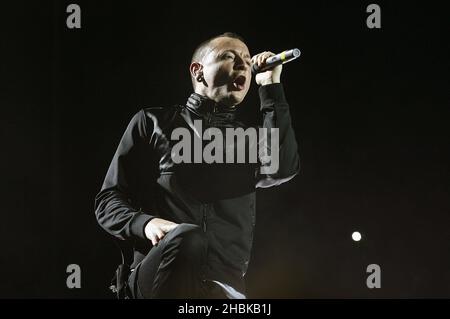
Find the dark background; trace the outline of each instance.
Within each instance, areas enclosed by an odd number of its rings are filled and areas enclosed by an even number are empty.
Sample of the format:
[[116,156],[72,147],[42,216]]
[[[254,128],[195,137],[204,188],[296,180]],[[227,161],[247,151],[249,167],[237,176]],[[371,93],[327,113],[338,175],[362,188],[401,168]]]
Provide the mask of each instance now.
[[[266,49],[276,52],[296,47],[302,50],[301,59],[285,66],[282,76],[300,148],[302,171],[293,181],[276,188],[258,191],[257,224],[253,254],[248,276],[249,296],[255,298],[450,297],[450,261],[449,132],[448,33],[444,32],[449,13],[439,3],[376,1],[381,7],[382,29],[367,29],[366,22],[368,1],[340,2],[318,1],[266,4],[262,2],[188,2],[165,1],[157,6],[151,1],[18,1],[1,7],[0,88],[1,142],[0,297],[113,298],[107,288],[120,257],[114,244],[95,222],[93,202],[122,133],[133,114],[144,106],[164,106],[184,102],[191,91],[188,67],[192,51],[199,42],[228,30],[243,35],[253,55]],[[66,28],[66,6],[73,2],[82,6],[82,29]],[[80,264],[82,272],[82,289],[66,288],[66,266],[73,263]],[[373,263],[381,265],[381,289],[366,288],[366,266]],[[256,87],[254,82],[249,97],[242,106],[244,116],[251,120],[259,117]],[[351,240],[352,231],[360,231],[364,238],[358,243]]]

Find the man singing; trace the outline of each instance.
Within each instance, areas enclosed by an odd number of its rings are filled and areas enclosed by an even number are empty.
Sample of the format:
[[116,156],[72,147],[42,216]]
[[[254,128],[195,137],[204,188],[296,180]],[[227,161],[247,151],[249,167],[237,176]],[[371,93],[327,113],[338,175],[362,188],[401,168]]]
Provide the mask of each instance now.
[[[109,233],[133,247],[134,257],[127,286],[128,298],[245,298],[245,276],[250,258],[255,222],[255,192],[257,187],[271,187],[290,180],[299,172],[299,157],[289,109],[280,80],[282,65],[256,75],[264,127],[278,131],[278,170],[274,173],[265,173],[260,167],[268,164],[260,158],[256,163],[197,163],[190,161],[179,163],[173,160],[173,147],[179,141],[172,139],[172,132],[179,127],[191,131],[194,139],[203,136],[194,123],[201,123],[204,129],[215,128],[224,131],[229,128],[246,128],[236,117],[236,110],[244,99],[251,84],[251,65],[264,66],[266,59],[274,55],[270,52],[264,52],[251,57],[248,49],[241,37],[231,33],[226,33],[210,39],[199,45],[193,54],[190,70],[194,91],[185,104],[161,108],[144,108],[134,115],[125,132],[110,165],[101,190],[95,199],[95,212],[99,224]],[[229,152],[229,145],[223,142],[224,152]],[[202,150],[207,142],[202,141]]]

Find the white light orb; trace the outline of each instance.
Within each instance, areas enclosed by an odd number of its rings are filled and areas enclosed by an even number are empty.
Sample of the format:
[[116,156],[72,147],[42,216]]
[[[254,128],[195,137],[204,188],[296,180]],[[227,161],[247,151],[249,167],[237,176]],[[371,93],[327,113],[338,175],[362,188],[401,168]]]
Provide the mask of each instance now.
[[361,237],[361,233],[360,233],[356,231],[352,233],[352,239],[357,242],[361,240],[362,236]]

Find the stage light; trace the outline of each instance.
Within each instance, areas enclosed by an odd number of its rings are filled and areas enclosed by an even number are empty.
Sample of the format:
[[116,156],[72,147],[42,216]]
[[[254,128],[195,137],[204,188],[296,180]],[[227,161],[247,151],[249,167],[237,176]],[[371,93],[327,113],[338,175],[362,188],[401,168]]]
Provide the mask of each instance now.
[[360,241],[362,237],[360,233],[358,232],[353,232],[352,235],[352,239],[355,241]]

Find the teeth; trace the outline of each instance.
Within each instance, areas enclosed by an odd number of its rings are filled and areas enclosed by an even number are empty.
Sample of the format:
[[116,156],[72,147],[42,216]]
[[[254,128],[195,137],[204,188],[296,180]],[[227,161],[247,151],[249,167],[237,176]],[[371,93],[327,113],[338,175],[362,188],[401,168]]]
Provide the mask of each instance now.
[[242,90],[244,87],[244,83],[240,83],[243,82],[238,78],[236,78],[232,83],[234,87],[240,90]]
[[238,84],[234,83],[234,87],[240,90],[244,89],[243,88],[243,86]]

